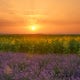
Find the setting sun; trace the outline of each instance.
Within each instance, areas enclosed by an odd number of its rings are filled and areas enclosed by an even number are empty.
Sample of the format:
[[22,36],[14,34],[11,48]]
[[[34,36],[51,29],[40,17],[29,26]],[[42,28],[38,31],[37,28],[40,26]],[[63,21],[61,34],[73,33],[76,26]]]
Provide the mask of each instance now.
[[36,26],[34,25],[32,26],[31,27],[32,31],[35,31],[36,30]]
[[25,31],[27,31],[32,34],[35,33],[39,33],[41,31],[41,27],[43,27],[39,24],[35,23],[33,24],[34,23],[30,24],[27,26],[25,26]]

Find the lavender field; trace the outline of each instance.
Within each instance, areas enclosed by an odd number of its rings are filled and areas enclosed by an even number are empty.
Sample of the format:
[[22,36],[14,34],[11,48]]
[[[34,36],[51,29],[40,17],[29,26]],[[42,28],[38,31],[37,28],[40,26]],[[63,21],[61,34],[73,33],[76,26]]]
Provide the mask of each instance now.
[[0,53],[0,80],[80,80],[80,56],[75,54],[71,55],[73,54],[65,55],[67,54],[61,55],[54,54],[40,55],[41,54],[32,55],[21,53]]
[[0,0],[0,80],[80,80],[80,0]]
[[0,80],[80,80],[80,35],[0,35]]

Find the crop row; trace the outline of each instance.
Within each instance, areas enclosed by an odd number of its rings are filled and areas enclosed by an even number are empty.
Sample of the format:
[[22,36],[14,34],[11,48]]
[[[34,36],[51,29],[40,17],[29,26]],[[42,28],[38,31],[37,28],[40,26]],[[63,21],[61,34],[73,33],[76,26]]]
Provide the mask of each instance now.
[[18,54],[4,53],[6,54],[0,53],[0,80],[80,80],[80,56],[69,54],[71,55],[54,55],[56,54],[52,55],[33,55],[32,57],[28,55],[24,54]]
[[53,37],[55,36],[51,37],[45,37],[47,36],[43,37],[38,38],[40,37],[25,37],[27,36],[23,37],[21,37],[17,36],[19,37],[8,36],[4,37],[6,36],[2,36],[1,38],[0,36],[0,51],[3,52],[18,52],[33,53],[38,53],[42,54],[45,53],[43,54],[48,53],[62,53],[60,54],[64,53],[68,54],[69,53],[74,53],[79,54],[80,52],[80,36],[76,37],[77,36],[73,37],[71,36],[67,36]]

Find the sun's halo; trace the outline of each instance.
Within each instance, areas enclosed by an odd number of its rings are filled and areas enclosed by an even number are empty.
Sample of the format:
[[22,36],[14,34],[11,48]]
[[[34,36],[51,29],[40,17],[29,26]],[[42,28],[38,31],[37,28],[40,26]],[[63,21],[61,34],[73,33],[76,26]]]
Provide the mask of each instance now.
[[27,27],[26,27],[29,31],[29,32],[33,33],[37,33],[40,29],[40,25],[38,24],[31,24]]
[[36,26],[34,25],[31,26],[32,31],[35,31],[36,30]]

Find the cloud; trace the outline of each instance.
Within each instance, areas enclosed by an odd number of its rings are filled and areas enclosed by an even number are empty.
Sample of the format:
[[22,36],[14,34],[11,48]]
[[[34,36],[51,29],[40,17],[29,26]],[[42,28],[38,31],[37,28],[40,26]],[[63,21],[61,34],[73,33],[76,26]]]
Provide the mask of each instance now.
[[10,19],[12,20],[8,19],[10,20],[6,19],[0,19],[0,28],[3,27],[17,27],[26,25],[26,21],[23,19]]
[[43,24],[56,25],[80,25],[80,21],[67,21],[57,20],[45,19],[38,19],[37,22],[41,23],[39,24]]

